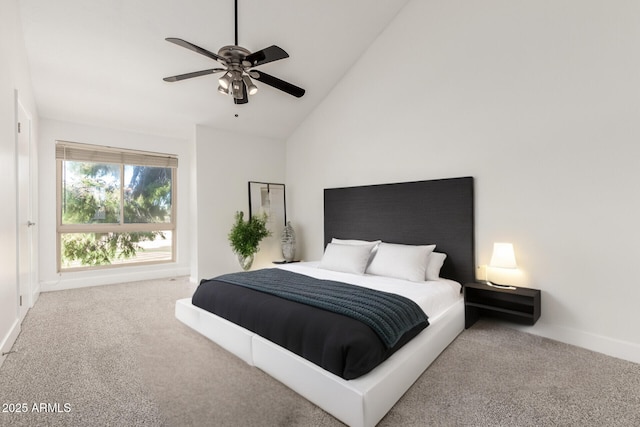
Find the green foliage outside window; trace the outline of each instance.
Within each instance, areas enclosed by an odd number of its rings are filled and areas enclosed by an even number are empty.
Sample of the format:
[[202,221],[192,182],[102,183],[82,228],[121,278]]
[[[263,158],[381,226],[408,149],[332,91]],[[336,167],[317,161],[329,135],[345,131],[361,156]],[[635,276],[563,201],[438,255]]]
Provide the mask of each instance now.
[[127,259],[135,256],[138,251],[144,249],[137,244],[142,241],[153,240],[159,235],[164,238],[161,232],[126,232],[124,233],[67,233],[62,236],[62,244],[63,248],[62,257],[63,261],[66,265],[70,265],[74,261],[80,261],[83,265],[87,266],[110,265],[114,259]]
[[[66,161],[62,164],[65,169],[65,178],[63,182],[62,219],[63,225],[93,224],[134,224],[171,223],[172,187],[172,169],[155,167],[89,163],[85,162]],[[68,266],[78,261],[85,266],[109,265],[116,259],[127,259],[135,256],[138,251],[144,250],[138,243],[166,237],[160,230],[134,232],[103,232],[64,233],[61,237],[62,251],[61,256],[63,264]]]

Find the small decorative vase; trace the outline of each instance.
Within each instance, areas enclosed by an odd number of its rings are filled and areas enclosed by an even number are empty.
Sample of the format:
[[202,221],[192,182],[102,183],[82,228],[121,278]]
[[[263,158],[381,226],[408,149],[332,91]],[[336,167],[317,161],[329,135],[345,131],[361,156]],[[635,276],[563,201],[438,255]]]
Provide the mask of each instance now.
[[244,271],[246,271],[250,269],[254,260],[254,255],[256,254],[252,254],[246,257],[242,256],[241,254],[237,254],[238,262],[239,260],[240,265]]
[[290,262],[294,260],[296,245],[296,238],[294,230],[289,220],[283,230],[281,237],[281,244],[283,257],[286,262]]

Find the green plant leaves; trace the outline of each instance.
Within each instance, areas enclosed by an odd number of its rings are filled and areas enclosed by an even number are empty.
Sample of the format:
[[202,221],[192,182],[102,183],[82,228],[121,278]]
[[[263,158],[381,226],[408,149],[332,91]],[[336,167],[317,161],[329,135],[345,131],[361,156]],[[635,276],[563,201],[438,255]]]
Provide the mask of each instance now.
[[271,235],[271,231],[266,228],[266,224],[268,218],[266,214],[260,215],[254,215],[247,221],[244,220],[244,214],[241,210],[235,213],[235,222],[228,236],[229,241],[233,251],[242,256],[247,257],[256,253],[259,249],[259,244],[262,239]]

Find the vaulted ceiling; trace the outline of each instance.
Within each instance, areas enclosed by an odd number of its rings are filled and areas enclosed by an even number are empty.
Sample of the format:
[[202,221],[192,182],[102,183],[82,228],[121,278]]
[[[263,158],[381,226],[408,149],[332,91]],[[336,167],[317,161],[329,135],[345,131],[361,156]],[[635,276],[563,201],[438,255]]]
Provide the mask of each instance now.
[[[217,75],[209,75],[173,83],[163,82],[162,77],[217,67],[213,60],[165,41],[166,36],[181,38],[214,52],[223,46],[234,44],[234,1],[227,0],[19,0],[21,16],[33,88],[40,117],[153,134],[188,137],[192,134],[194,125],[200,124],[224,130],[280,139],[286,138],[323,99],[409,0],[238,0],[239,26],[239,44],[253,52],[274,44],[284,49],[291,57],[263,65],[259,69],[306,89],[306,95],[299,99],[256,81],[259,91],[244,105],[235,105],[232,98],[217,92]],[[380,67],[389,67],[396,62],[391,51],[388,57],[380,58]]]

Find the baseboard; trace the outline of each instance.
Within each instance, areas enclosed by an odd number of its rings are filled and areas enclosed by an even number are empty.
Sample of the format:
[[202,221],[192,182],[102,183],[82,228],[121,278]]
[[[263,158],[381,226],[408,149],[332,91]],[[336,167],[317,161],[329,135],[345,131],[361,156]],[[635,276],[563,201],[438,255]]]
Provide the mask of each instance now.
[[61,274],[58,280],[52,281],[44,281],[40,283],[40,291],[45,292],[71,289],[120,283],[135,281],[150,280],[171,277],[190,276],[190,267],[178,267],[174,265],[167,267],[161,267],[147,268],[133,271],[129,270],[116,271],[110,270],[99,270],[88,272],[73,272]]
[[193,292],[195,292],[198,286],[199,286],[200,280],[197,278],[193,276],[190,276],[189,279],[189,285],[190,283],[189,289]]
[[640,364],[640,344],[616,339],[575,329],[542,323],[538,322],[534,327],[530,327],[511,325],[515,328],[529,333],[580,347],[610,356]]
[[0,343],[0,368],[7,356],[7,354],[12,348],[20,332],[20,323],[17,317],[6,335],[2,339]]
[[40,295],[41,290],[41,286],[39,283],[36,288],[31,295],[31,304],[30,308],[32,308],[36,303]]

